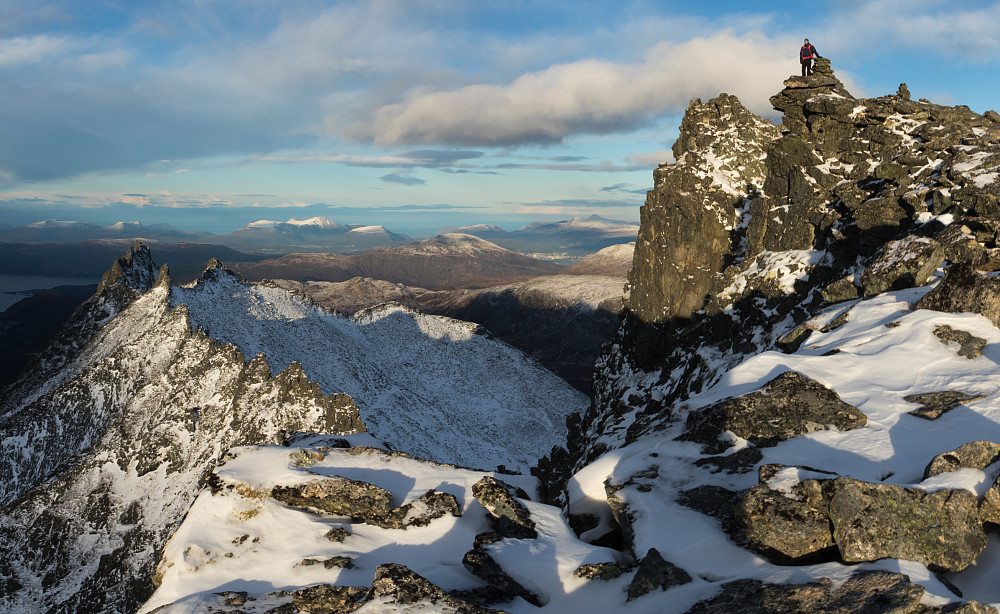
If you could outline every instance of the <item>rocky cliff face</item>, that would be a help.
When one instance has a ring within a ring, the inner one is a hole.
[[[570,441],[541,462],[537,474],[549,483],[548,500],[564,504],[594,540],[615,526],[637,556],[655,546],[665,558],[702,577],[745,574],[735,562],[749,551],[778,567],[795,564],[799,573],[818,581],[822,562],[916,561],[910,576],[949,571],[957,585],[970,586],[965,570],[986,549],[995,456],[975,466],[983,486],[958,486],[958,472],[934,480],[921,472],[935,454],[955,458],[985,431],[998,432],[996,400],[972,382],[994,381],[996,363],[980,358],[996,337],[1000,166],[1000,114],[911,100],[904,84],[895,95],[859,100],[846,91],[824,58],[811,78],[791,77],[770,101],[784,115],[780,127],[754,116],[730,95],[691,103],[674,148],[676,162],[657,168],[645,206],[618,336],[598,362],[593,405],[585,414],[570,418]],[[667,519],[690,530],[709,517],[726,533],[709,565],[699,566],[693,539],[661,529]],[[692,611],[723,611],[741,588],[734,583]],[[615,521],[584,520],[605,496]],[[584,484],[606,474],[606,493],[591,492]],[[967,402],[967,424],[947,413]],[[959,354],[940,354],[935,338]],[[978,372],[977,381],[956,375],[970,369]]]

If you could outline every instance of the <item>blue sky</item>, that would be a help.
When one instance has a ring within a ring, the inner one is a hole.
[[[614,219],[636,220],[657,163],[667,161],[687,101],[728,91],[757,113],[771,114],[767,100],[798,67],[796,52],[803,37],[809,37],[856,97],[889,94],[905,81],[914,96],[943,104],[965,104],[980,113],[1000,106],[1000,1],[854,0],[799,2],[560,1],[390,0],[339,2],[312,0],[0,0],[0,222],[16,225],[44,219],[68,219],[108,224],[125,219],[226,233],[254,220],[326,216],[342,223],[382,224],[395,232],[430,233],[443,226],[490,222],[512,230],[532,221],[549,221],[596,213]]]

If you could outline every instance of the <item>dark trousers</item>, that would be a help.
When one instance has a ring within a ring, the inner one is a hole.
[[[808,59],[800,59],[801,64],[802,76],[812,75],[812,61],[813,63],[812,57]]]

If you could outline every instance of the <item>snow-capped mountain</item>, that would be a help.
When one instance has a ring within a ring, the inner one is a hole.
[[[264,354],[277,370],[297,362],[322,389],[350,394],[361,409],[361,416],[369,430],[395,448],[444,462],[470,466],[495,467],[500,464],[526,472],[538,455],[559,441],[566,413],[586,405],[585,398],[518,351],[493,340],[474,324],[421,314],[397,305],[383,305],[360,312],[349,319],[327,312],[275,286],[248,284],[222,267],[214,267],[192,286],[175,288],[170,296],[173,307],[186,306],[193,325],[248,355]],[[527,412],[509,410],[517,407],[532,408]]]

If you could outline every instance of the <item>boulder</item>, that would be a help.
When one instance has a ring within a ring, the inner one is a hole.
[[[908,413],[915,416],[930,420],[935,420],[945,413],[965,403],[984,398],[987,395],[972,395],[959,391],[943,391],[904,396],[904,401],[921,404],[921,407]]]
[[[963,468],[970,468],[982,470],[1000,458],[1000,444],[986,440],[967,443],[952,451],[943,453],[935,456],[925,469],[923,475],[924,479]]]
[[[836,392],[795,371],[787,371],[770,381],[760,390],[736,397],[730,397],[708,407],[691,412],[687,418],[686,427],[680,439],[702,443],[705,453],[719,453],[729,448],[730,443],[721,439],[728,430],[758,447],[774,446],[781,441],[812,432],[828,429],[832,426],[843,431],[865,426],[867,417],[858,409],[840,400]]]
[[[763,554],[778,563],[792,563],[815,562],[817,558],[833,559],[829,556],[822,556],[817,553],[830,554],[835,545],[832,527],[827,512],[828,503],[824,498],[821,480],[807,479],[796,484],[787,491],[777,490],[765,482],[756,485],[747,491],[738,507],[738,516],[744,523],[748,547]]]
[[[934,571],[958,571],[972,564],[986,546],[987,537],[980,523],[977,496],[967,491],[944,489],[932,492],[889,484],[871,483],[841,477],[830,482],[824,490],[829,498],[829,516],[833,526],[834,538],[843,559],[848,562],[862,562],[888,558],[900,558],[921,562]]]
[[[916,308],[933,310],[952,313],[972,312],[982,315],[1000,327],[1000,278],[977,271],[971,263],[959,263],[951,266],[947,271],[944,278],[935,289],[928,293],[917,302]]]
[[[535,524],[531,519],[529,511],[517,498],[528,498],[523,490],[518,489],[502,481],[486,475],[472,487],[473,495],[490,514],[494,522],[496,532],[505,537],[515,538],[532,539],[536,537]]]
[[[863,273],[860,280],[864,296],[872,296],[888,290],[895,290],[924,285],[944,259],[944,250],[938,242],[930,238],[911,235],[905,238],[887,243],[881,252]]]
[[[631,601],[646,594],[655,589],[666,590],[674,586],[685,584],[691,582],[692,578],[686,571],[664,559],[655,548],[650,548],[639,566],[633,579],[628,588],[627,595],[627,601]]]

